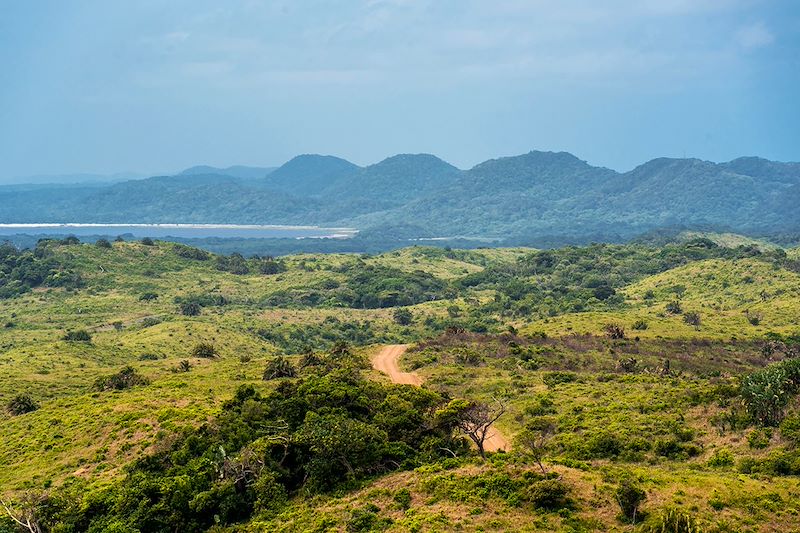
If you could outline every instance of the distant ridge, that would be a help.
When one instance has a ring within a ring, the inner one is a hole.
[[[357,171],[360,167],[344,159],[329,155],[303,154],[295,157],[278,168],[269,175],[265,181],[265,187],[301,195],[319,195],[324,188],[329,187]]]
[[[488,160],[464,171],[430,154],[397,154],[365,168],[331,155],[301,154],[277,168],[194,166],[176,175],[78,186],[0,186],[0,223],[63,222],[286,224],[313,224],[357,227],[365,235],[401,238],[455,236],[524,242],[543,236],[579,243],[591,239],[623,239],[659,228],[679,227],[742,233],[752,235],[800,233],[800,165],[747,156],[720,164],[691,158],[656,158],[623,173],[590,164],[568,152],[531,151],[525,154]]]
[[[181,175],[207,175],[212,174],[221,175],[225,175],[237,178],[248,179],[257,179],[264,178],[269,174],[275,170],[275,167],[253,167],[237,165],[224,168],[220,168],[203,165],[189,167],[178,174]]]

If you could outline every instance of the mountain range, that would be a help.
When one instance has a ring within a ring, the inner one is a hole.
[[[108,183],[0,186],[0,223],[69,222],[122,223],[208,223],[309,224],[351,226],[363,230],[414,237],[453,237],[505,239],[539,235],[558,235],[578,238],[596,235],[631,236],[662,227],[698,227],[752,234],[797,232],[800,227],[800,165],[746,156],[723,164],[695,159],[658,158],[623,173],[591,165],[569,153],[532,151],[522,155],[492,159],[464,171],[430,154],[400,154],[364,168],[338,157],[309,154],[297,156],[278,168],[196,166],[175,175]]]

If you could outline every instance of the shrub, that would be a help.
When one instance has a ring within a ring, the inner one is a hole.
[[[263,380],[269,380],[287,377],[295,377],[296,371],[290,362],[285,357],[276,357],[270,361],[265,369],[263,376]]]
[[[641,319],[639,319],[634,322],[631,329],[642,331],[640,330],[647,330],[648,328],[648,324],[645,320]]]
[[[351,519],[347,522],[346,529],[347,533],[353,533],[377,531],[381,531],[387,528],[393,522],[388,518],[380,518],[378,515],[380,508],[373,504],[367,504],[364,508],[352,510]]]
[[[75,330],[73,331],[69,331],[64,335],[63,340],[73,342],[91,342],[92,338],[91,334],[84,330]]]
[[[199,316],[202,311],[201,305],[196,302],[191,301],[189,302],[185,302],[181,304],[180,309],[181,313],[186,316]]]
[[[793,416],[787,417],[780,423],[780,430],[781,436],[795,446],[800,445],[800,413],[795,413]]]
[[[211,255],[207,251],[194,247],[183,245],[175,244],[175,253],[180,257],[194,260],[205,261],[209,259]]]
[[[771,432],[766,428],[759,428],[750,432],[747,437],[749,447],[755,449],[763,449],[768,447],[771,436]],[[783,436],[783,422],[780,428]]]
[[[142,245],[149,246],[153,246],[156,244],[155,243],[151,238],[147,237],[144,238],[140,240],[140,242]]]
[[[586,443],[586,450],[591,458],[611,458],[619,455],[623,448],[623,443],[615,434],[607,432],[603,432],[589,438]]]
[[[107,239],[101,238],[102,239],[98,239],[95,243],[96,246],[100,248],[104,248],[108,249],[113,248],[111,244]]]
[[[692,311],[685,313],[683,319],[686,324],[696,327],[699,327],[701,324],[701,319],[699,313]]]
[[[725,448],[718,448],[709,459],[707,463],[708,466],[717,468],[720,467],[726,467],[734,465],[734,455],[729,449]]]
[[[146,318],[142,320],[141,324],[142,328],[146,328],[154,326],[162,322],[162,319],[158,317],[146,317]]]
[[[641,533],[701,533],[702,530],[693,516],[685,511],[674,507],[668,507],[648,518],[646,522],[642,525]]]
[[[396,323],[400,325],[406,326],[411,324],[413,320],[413,315],[411,311],[407,309],[403,308],[397,308],[393,313],[393,318]]]
[[[646,495],[645,491],[631,480],[627,479],[621,482],[615,493],[615,497],[621,510],[621,518],[628,522],[635,523],[637,518],[639,507],[646,499]]]
[[[159,359],[158,355],[151,353],[144,353],[144,354],[139,355],[138,360],[143,361],[152,361],[157,360]]]
[[[185,373],[190,371],[192,367],[191,363],[187,360],[181,360],[178,364],[173,370],[178,373]]]
[[[218,353],[214,345],[209,343],[204,342],[200,342],[194,346],[191,352],[191,357],[202,358],[207,358],[209,359],[218,357]]]
[[[158,299],[159,295],[157,293],[153,292],[144,292],[139,298],[140,301],[153,301],[157,299]]]
[[[665,308],[667,313],[676,315],[682,313],[682,307],[680,303],[676,300],[667,304]]]
[[[618,361],[618,368],[624,372],[631,373],[635,373],[638,369],[638,359],[631,357],[627,358],[623,358]]]
[[[400,509],[407,510],[411,507],[412,498],[409,489],[405,488],[402,488],[394,493],[393,500],[397,505]]]
[[[272,259],[262,259],[258,264],[258,269],[261,275],[273,275],[281,273],[286,271],[286,267],[282,262],[276,261]]]
[[[548,386],[548,388],[553,388],[559,384],[568,383],[577,381],[578,377],[575,373],[571,372],[556,371],[545,373],[542,377],[544,384]]]
[[[19,394],[12,398],[7,405],[7,409],[9,413],[15,416],[35,411],[40,407],[31,396],[27,394]]]
[[[527,495],[528,499],[535,507],[549,510],[553,510],[569,506],[569,485],[558,479],[545,479],[534,483],[529,487]]]
[[[138,385],[147,385],[150,380],[138,374],[133,367],[127,366],[117,373],[109,376],[101,377],[97,378],[94,384],[94,389],[98,391],[121,390],[129,388]]]
[[[611,339],[625,339],[625,331],[623,327],[617,324],[610,323],[605,325],[604,328],[607,337]]]
[[[763,369],[746,376],[742,381],[740,387],[740,393],[745,409],[755,422],[765,426],[777,426],[784,417],[784,411],[790,400],[800,388],[800,359],[789,359],[770,365]]]

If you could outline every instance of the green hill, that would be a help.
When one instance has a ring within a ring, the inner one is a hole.
[[[788,395],[773,406],[779,423],[765,426],[749,411],[757,406],[741,384],[793,375],[799,330],[796,319],[800,288],[796,250],[717,245],[705,236],[663,246],[598,245],[541,251],[521,248],[468,250],[413,247],[373,256],[304,254],[275,259],[216,255],[173,243],[78,244],[73,240],[43,242],[29,252],[0,247],[0,494],[14,513],[28,512],[47,530],[314,531],[632,531],[619,501],[637,494],[637,529],[667,527],[676,519],[710,530],[797,530],[797,401],[791,380],[783,382]],[[495,409],[500,401],[505,410],[495,424],[512,446],[482,459],[460,430],[473,405]],[[412,344],[400,364],[425,379],[423,388],[393,385],[366,363],[382,344]],[[7,519],[0,517],[0,531],[13,531]]]
[[[590,165],[570,154],[533,151],[523,155],[489,160],[464,172],[430,154],[398,155],[363,168],[333,156],[300,155],[272,172],[268,169],[196,167],[177,176],[84,186],[0,187],[0,222],[164,222],[352,225],[363,231],[380,228],[383,249],[402,240],[408,227],[424,228],[412,237],[453,237],[486,238],[508,243],[620,242],[649,231],[671,227],[699,231],[743,233],[755,237],[774,236],[784,242],[796,240],[798,216],[795,207],[800,196],[800,165],[743,157],[721,164],[693,159],[655,159],[623,173]],[[364,241],[361,250],[372,248]],[[267,177],[252,179],[262,173]]]

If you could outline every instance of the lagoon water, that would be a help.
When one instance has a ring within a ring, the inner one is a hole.
[[[149,237],[154,238],[176,237],[181,238],[299,238],[348,238],[354,236],[358,231],[351,228],[328,228],[313,226],[247,225],[207,224],[60,224],[41,223],[43,224],[0,224],[0,235],[44,235],[105,236],[132,235],[137,238]]]

